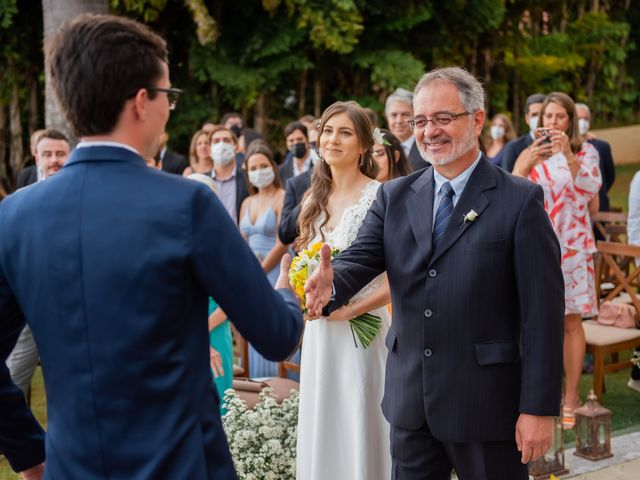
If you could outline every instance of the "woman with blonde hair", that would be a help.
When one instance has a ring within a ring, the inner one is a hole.
[[[513,173],[528,178],[543,187],[545,207],[560,243],[562,253],[561,264],[565,284],[564,365],[566,381],[563,402],[563,426],[570,429],[575,425],[574,410],[580,405],[579,384],[586,346],[581,317],[596,316],[598,309],[596,294],[593,255],[596,251],[590,216],[599,210],[598,192],[602,183],[598,153],[592,145],[582,141],[578,128],[578,119],[575,104],[569,96],[559,91],[548,95],[542,107],[540,117],[543,126],[535,131],[537,138],[516,160]]]
[[[194,173],[203,173],[211,171],[213,167],[213,161],[211,158],[211,146],[210,133],[201,129],[194,134],[191,141],[189,151],[189,162],[190,166],[185,169],[183,173],[183,177],[187,177]]]
[[[381,411],[387,350],[383,342],[391,322],[385,306],[389,303],[389,286],[385,275],[381,275],[359,292],[347,304],[330,315],[307,322],[302,348],[301,374],[297,448],[297,478],[301,480],[387,480],[391,474],[389,427]],[[341,250],[347,248],[355,238],[380,185],[376,180],[377,166],[372,157],[374,142],[372,125],[361,106],[351,101],[335,103],[326,109],[321,118],[318,142],[321,161],[313,170],[311,185],[304,198],[299,219],[300,235],[296,243],[298,249],[305,249],[317,242],[323,242]],[[348,321],[368,311],[381,319],[381,330],[367,348],[357,345]]]

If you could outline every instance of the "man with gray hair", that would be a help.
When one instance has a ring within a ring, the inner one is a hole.
[[[485,121],[483,86],[462,67],[433,70],[423,76],[415,88],[413,128],[420,153],[433,167],[383,184],[352,245],[331,261],[328,245],[321,250],[321,263],[305,286],[309,314],[327,316],[345,303],[376,276],[386,271],[390,284],[394,318],[385,342],[389,350],[382,409],[391,426],[392,479],[398,480],[448,480],[453,467],[461,480],[494,479],[527,480],[526,463],[543,455],[550,446],[554,416],[560,413],[564,303],[564,285],[560,265],[560,247],[543,205],[543,190],[537,185],[493,167],[479,150],[477,141]]]
[[[413,117],[413,94],[407,90],[398,87],[386,100],[385,105],[385,115],[389,129],[394,136],[401,142],[404,152],[408,159],[414,171],[425,168],[427,165],[421,156],[415,142],[415,138],[410,128],[408,123]]]

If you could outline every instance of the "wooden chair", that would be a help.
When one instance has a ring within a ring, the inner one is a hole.
[[[291,372],[300,373],[300,365],[296,363],[288,361],[284,361],[279,363],[278,370],[278,376],[281,378],[288,378],[287,372]]]
[[[605,241],[622,243],[625,236],[626,238],[627,218],[627,214],[620,212],[598,212],[591,217],[591,220],[596,230],[601,234]]]
[[[635,258],[640,256],[640,246],[609,242],[597,242],[599,257],[596,272],[596,287],[599,301],[626,302],[631,303],[640,313],[640,300],[635,282],[640,275],[640,268],[635,268]],[[619,361],[618,353],[640,346],[640,329],[626,329],[610,326],[599,325],[595,320],[583,321],[587,346],[586,351],[592,353],[594,358],[594,392],[600,398],[604,389],[604,374],[611,372],[631,367],[631,360]],[[604,294],[600,285],[603,278],[607,281],[613,280],[613,287]],[[626,259],[630,267],[627,271],[623,271],[619,264],[621,258]],[[605,364],[605,359],[611,355],[612,362]]]
[[[233,324],[232,325],[233,351],[234,353],[234,377],[243,377],[250,378],[249,357],[249,343],[242,337]],[[239,365],[235,360],[239,359]]]

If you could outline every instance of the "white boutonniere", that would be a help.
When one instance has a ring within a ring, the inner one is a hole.
[[[475,210],[471,209],[470,211],[466,213],[463,217],[463,222],[460,228],[464,227],[465,224],[474,222],[477,218],[478,214]]]

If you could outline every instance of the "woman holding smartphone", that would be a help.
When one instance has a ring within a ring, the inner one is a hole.
[[[578,386],[586,347],[582,318],[597,315],[598,305],[595,293],[593,254],[596,250],[590,219],[590,215],[598,211],[599,203],[598,192],[602,183],[598,153],[592,145],[582,141],[578,128],[578,120],[574,102],[567,94],[555,92],[548,95],[543,105],[540,115],[543,127],[536,132],[537,140],[516,159],[513,174],[527,178],[543,187],[545,207],[558,237],[562,252],[561,265],[565,282],[564,363],[566,382],[563,404],[563,426],[571,429],[575,424],[574,410],[580,405]]]

